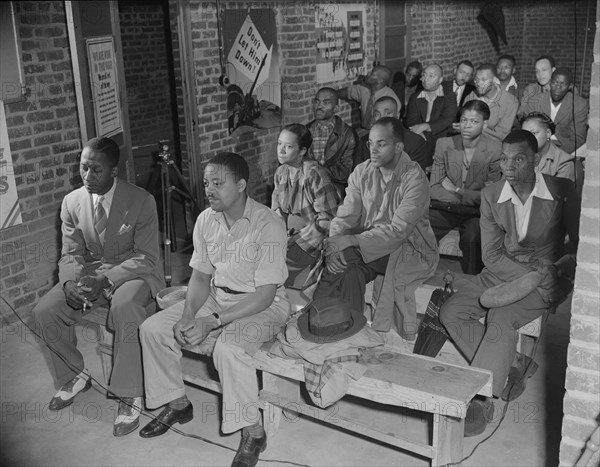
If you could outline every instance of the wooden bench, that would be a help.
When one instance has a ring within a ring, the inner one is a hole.
[[[430,415],[432,429],[428,440],[418,441],[404,437],[399,433],[384,432],[368,419],[339,414],[336,404],[324,410],[305,401],[301,395],[301,384],[304,380],[304,369],[302,363],[270,355],[264,350],[259,350],[252,359],[262,381],[259,397],[263,410],[263,424],[268,436],[272,437],[277,433],[283,412],[300,414],[347,430],[430,459],[433,466],[442,465],[460,460],[463,454],[464,420],[469,402],[477,394],[491,396],[492,374],[486,370],[450,364],[428,357],[401,353],[381,347],[367,350],[363,357],[367,370],[359,380],[351,382],[347,394],[357,398],[385,405],[399,407]],[[185,382],[219,393],[223,392],[220,383],[210,374],[213,370],[209,357],[188,355],[182,362]]]

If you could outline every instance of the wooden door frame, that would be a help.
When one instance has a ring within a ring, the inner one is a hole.
[[[385,48],[385,31],[386,21],[385,0],[379,0],[379,22],[378,26],[379,36],[379,42],[378,53],[380,64],[386,65],[383,59]],[[407,1],[402,1],[404,9],[404,14],[406,30],[405,39],[405,55],[406,63],[405,65],[411,62],[411,43],[412,39],[411,35],[412,29],[410,9],[407,8]]]
[[[121,112],[121,120],[123,136],[123,146],[126,152],[120,156],[125,156],[125,177],[127,181],[135,184],[135,170],[133,160],[129,119],[129,112],[124,69],[122,44],[117,0],[109,0],[111,28],[115,46],[115,53],[117,57],[117,78],[119,85],[119,97]],[[85,106],[80,69],[80,61],[82,57],[79,56],[77,38],[73,14],[73,0],[65,0],[64,2],[71,59],[74,87],[82,146],[90,139],[87,128],[91,122],[86,121]]]
[[[188,1],[178,1],[177,6],[177,34],[179,41],[179,56],[181,68],[181,77],[183,100],[184,120],[186,147],[190,189],[195,196],[200,208],[204,210],[204,193],[202,179],[203,175],[197,128],[197,121],[196,92],[197,88],[195,77],[190,5]]]

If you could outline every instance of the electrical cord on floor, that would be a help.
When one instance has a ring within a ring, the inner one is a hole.
[[[21,318],[21,317],[6,299],[0,295],[0,297],[18,319],[25,326],[38,338],[45,343],[48,348],[54,353],[72,370],[78,375],[81,369],[76,368],[44,339],[40,334]],[[223,444],[192,433],[188,433],[168,425],[168,428],[179,435],[200,440],[204,442],[236,453],[237,450]],[[92,381],[109,395],[132,408],[136,408],[134,406],[111,391],[99,381],[90,374],[89,376]],[[263,462],[276,463],[283,463],[303,467],[312,467],[309,465],[286,460],[274,459],[266,459],[261,457],[259,460]],[[141,408],[140,413],[145,416],[153,420],[158,420],[155,415]]]
[[[500,427],[506,415],[509,406],[512,401],[510,399],[510,395],[515,386],[512,386],[509,391],[507,396],[507,400],[498,423],[491,433],[475,445],[469,454],[458,461],[446,464],[445,467],[448,467],[458,465],[472,457],[473,455],[480,446],[494,436]],[[523,372],[524,377],[527,375],[530,367],[534,362],[535,356],[537,352],[537,348],[543,334],[546,322],[550,313],[547,310],[542,316],[542,321],[540,325],[540,334],[536,341],[532,350],[532,354],[528,363]]]

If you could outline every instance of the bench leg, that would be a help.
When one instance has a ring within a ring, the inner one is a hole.
[[[459,461],[462,457],[463,453],[464,427],[464,419],[460,419],[439,414],[433,414],[433,436],[432,445],[435,451],[435,455],[432,459],[432,466],[440,466]]]
[[[279,376],[263,371],[262,374],[262,384],[263,390],[279,395],[289,401],[300,401],[300,382]],[[282,414],[286,410],[264,401],[263,416],[263,426],[269,438],[275,434],[279,426]]]

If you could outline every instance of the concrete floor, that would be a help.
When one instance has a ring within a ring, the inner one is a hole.
[[[191,423],[177,426],[185,433],[206,438],[202,440],[172,432],[151,440],[142,439],[136,432],[122,438],[113,438],[112,429],[117,403],[107,398],[100,385],[94,384],[93,389],[79,395],[73,405],[58,413],[49,411],[48,404],[55,391],[43,347],[23,324],[18,323],[1,329],[0,391],[2,406],[0,466],[229,466],[239,442],[239,434],[224,436],[219,433],[219,398],[216,394],[190,386],[187,393],[195,407],[195,417]],[[570,306],[564,303],[556,314],[551,316],[538,348],[536,359],[540,367],[519,399],[510,403],[500,426],[493,436],[505,403],[496,401],[496,413],[493,421],[482,435],[464,440],[464,456],[468,456],[476,445],[492,434],[470,457],[462,462],[462,466],[533,466],[558,465],[567,346],[569,335]],[[270,440],[258,466],[290,465],[287,461],[313,466],[427,466],[426,460],[314,421],[297,417],[283,421],[277,434]],[[403,414],[384,406],[366,407],[350,400],[340,403],[340,411],[364,414],[380,427],[398,427],[417,436],[426,430],[424,420]],[[85,357],[87,366],[97,381],[103,383],[100,361],[95,351],[96,335],[92,328],[77,326],[80,347]],[[187,264],[191,251],[181,244],[180,249],[173,259],[174,285],[184,282],[189,275]],[[459,270],[458,262],[445,258],[440,265],[441,269]],[[143,415],[140,424],[145,425],[150,419]]]

